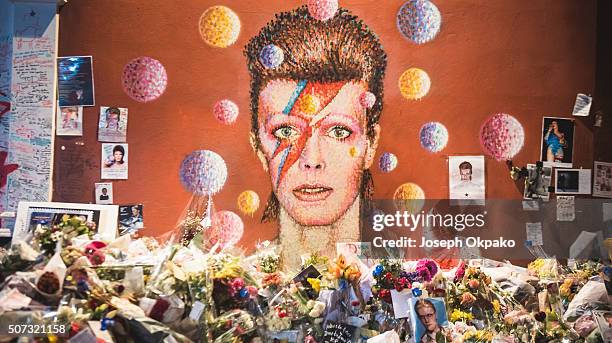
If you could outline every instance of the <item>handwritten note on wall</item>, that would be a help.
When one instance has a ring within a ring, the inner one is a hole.
[[[7,211],[16,210],[18,202],[23,200],[38,201],[48,201],[50,196],[51,168],[53,135],[54,85],[56,51],[55,47],[56,33],[56,10],[54,4],[28,4],[16,3],[14,7],[14,21],[12,43],[7,54],[11,55],[10,78],[10,88],[12,99],[12,110],[2,120],[1,130],[8,137],[5,146],[0,147],[8,151],[7,163],[19,164],[19,168],[8,176],[8,183],[0,195],[0,210]],[[7,49],[0,46],[0,54]],[[8,63],[5,61],[0,63],[0,68]]]

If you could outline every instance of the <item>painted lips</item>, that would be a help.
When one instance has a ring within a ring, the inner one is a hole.
[[[322,185],[316,184],[314,185],[302,185],[294,189],[293,193],[297,199],[302,201],[309,202],[313,202],[325,200],[326,198],[330,196],[334,189]]]

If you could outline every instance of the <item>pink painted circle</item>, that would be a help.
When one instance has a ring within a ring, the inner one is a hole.
[[[219,243],[220,246],[224,248],[233,246],[240,241],[244,232],[244,225],[242,220],[239,215],[231,211],[227,211],[226,210],[215,212],[212,216],[212,226],[209,233],[209,239],[211,244]]]
[[[124,66],[122,77],[122,84],[124,92],[134,100],[140,102],[147,102],[155,100],[163,94],[167,85],[167,75],[166,70],[162,64],[157,60],[150,57],[143,56],[134,59]]]

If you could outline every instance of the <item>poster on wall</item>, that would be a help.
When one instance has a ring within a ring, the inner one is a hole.
[[[82,119],[83,121],[83,107],[77,106],[59,107],[59,103],[58,105],[56,119],[56,135],[61,136],[82,136],[83,134]]]
[[[528,175],[525,180],[525,184],[523,198],[527,200],[530,199],[541,199],[547,202],[550,198],[550,189],[552,178],[552,167],[543,165],[539,163],[537,164],[527,164]]]
[[[112,204],[113,202],[113,184],[111,183],[95,183],[95,194],[96,204]]]
[[[560,194],[591,194],[591,169],[555,169],[555,193]]]
[[[133,205],[125,205],[119,206],[119,234],[122,235],[130,233],[134,233],[140,229],[144,228],[143,215],[143,204],[135,204]]]
[[[70,106],[94,106],[95,102],[93,75],[93,65],[92,56],[70,56],[68,57],[58,57],[57,61],[59,101],[59,107]]]
[[[574,130],[575,123],[573,119],[553,117],[543,117],[541,145],[541,155],[540,159],[545,165],[549,165],[555,167],[571,168],[573,163],[573,152]]]
[[[102,146],[101,161],[102,159],[101,172],[101,179],[128,179],[128,144],[118,144],[104,143]]]
[[[98,140],[101,142],[126,142],[128,115],[128,109],[126,108],[100,106],[100,113],[98,125]]]
[[[485,163],[484,156],[449,156],[449,199],[454,200],[463,200],[458,203],[464,204],[466,203],[476,205],[484,205],[485,193]]]
[[[595,161],[594,164],[594,175],[593,192],[593,196],[601,197],[612,198],[612,163],[610,163]]]

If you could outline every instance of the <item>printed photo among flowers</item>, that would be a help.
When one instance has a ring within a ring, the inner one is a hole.
[[[445,302],[443,298],[411,298],[409,302],[411,310],[410,314],[411,322],[414,323],[413,328],[414,341],[417,343],[423,343],[444,341],[444,337],[446,337],[446,332],[445,328],[448,324]]]

